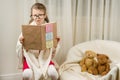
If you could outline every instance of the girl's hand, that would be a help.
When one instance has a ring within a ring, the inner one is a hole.
[[[25,38],[21,35],[19,38],[20,43],[23,45],[24,39]],[[26,49],[26,52],[28,52],[28,49]]]
[[[19,40],[22,45],[24,41],[24,37],[21,35],[19,39]]]
[[[57,39],[57,43],[59,43],[60,39],[60,37],[55,38]]]

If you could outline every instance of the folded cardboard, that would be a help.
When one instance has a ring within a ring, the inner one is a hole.
[[[57,39],[56,41],[57,35],[57,26],[55,22],[53,23],[47,23],[40,26],[34,25],[22,25],[22,32],[24,39],[23,47],[26,49],[41,50],[48,48],[56,47],[57,45]]]

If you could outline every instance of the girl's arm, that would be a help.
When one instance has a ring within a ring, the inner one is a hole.
[[[16,51],[19,61],[19,66],[18,64],[19,68],[22,68],[23,58],[23,47],[20,41],[20,37],[23,35],[21,34],[18,39],[16,47]]]

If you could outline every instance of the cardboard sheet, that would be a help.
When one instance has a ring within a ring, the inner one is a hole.
[[[24,38],[24,42],[23,45],[25,49],[41,50],[43,49],[55,47],[57,46],[57,39],[56,41],[57,35],[57,27],[56,23],[47,23],[40,26],[32,25],[22,25],[22,33]]]

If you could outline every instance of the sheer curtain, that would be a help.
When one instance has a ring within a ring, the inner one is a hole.
[[[72,24],[74,24],[73,28],[74,26],[74,31],[73,31],[74,36],[74,40],[73,42],[74,44],[78,44],[78,43],[90,40],[100,39],[107,40],[111,40],[120,41],[120,35],[117,34],[119,34],[120,26],[119,28],[120,22],[120,9],[119,11],[120,5],[120,1],[118,0],[76,0],[71,2],[74,4],[72,4],[75,10],[73,14],[73,18],[75,17],[74,23]]]
[[[58,36],[62,37],[61,38],[61,50],[59,55],[57,56],[56,56],[60,64],[64,61],[69,49],[76,44],[80,44],[79,43],[91,40],[99,39],[108,40],[120,41],[120,37],[119,33],[120,27],[119,28],[120,22],[120,9],[119,11],[120,5],[120,1],[118,0],[25,0],[25,2],[24,7],[25,5],[24,12],[24,22],[27,23],[28,23],[29,19],[30,11],[31,6],[36,2],[40,2],[46,5],[47,9],[48,16],[51,22],[56,21],[58,26]]]

